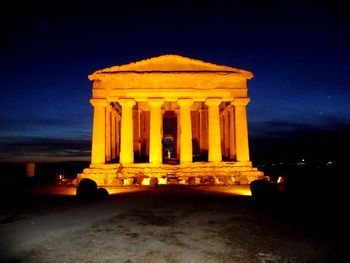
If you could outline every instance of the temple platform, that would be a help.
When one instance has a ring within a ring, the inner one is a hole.
[[[169,184],[188,185],[249,185],[252,181],[265,178],[263,173],[256,168],[252,167],[251,162],[195,162],[191,163],[181,164],[176,165],[166,164],[136,163],[126,164],[91,164],[89,168],[84,169],[83,173],[78,174],[77,184],[83,179],[88,178],[95,181],[99,187],[118,186],[143,185],[165,185]]]

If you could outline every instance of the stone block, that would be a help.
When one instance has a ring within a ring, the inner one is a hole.
[[[124,178],[123,181],[123,185],[126,186],[133,185],[134,181],[134,178]]]
[[[194,177],[189,177],[187,181],[188,184],[191,185],[195,185],[196,183],[196,178]]]
[[[154,177],[150,178],[150,180],[149,185],[152,186],[157,186],[158,184],[158,178]]]
[[[111,185],[116,186],[122,186],[123,184],[123,179],[118,178],[114,178],[111,184]]]

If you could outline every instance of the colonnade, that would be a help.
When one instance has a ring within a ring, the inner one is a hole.
[[[193,154],[192,144],[193,136],[202,143],[206,140],[208,155],[208,162],[219,162],[223,160],[223,155],[225,160],[240,162],[246,162],[250,161],[249,154],[246,106],[250,100],[249,98],[234,98],[231,102],[224,101],[220,98],[208,98],[203,101],[205,106],[205,111],[201,108],[197,109],[198,115],[194,118],[190,116],[193,111],[192,107],[195,100],[191,98],[180,98],[175,101],[178,107],[177,121],[178,125],[179,155],[180,163],[188,163],[192,162]],[[94,108],[91,164],[102,164],[118,158],[121,164],[134,163],[134,134],[133,107],[137,104],[138,100],[134,98],[117,98],[114,104],[105,99],[92,98],[90,101]],[[167,99],[161,98],[154,98],[146,100],[147,109],[150,113],[149,128],[149,162],[156,165],[163,163],[163,151],[162,147],[163,133],[163,117],[162,108]]]

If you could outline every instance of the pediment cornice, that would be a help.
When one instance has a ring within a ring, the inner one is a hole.
[[[234,74],[239,75],[244,78],[249,79],[253,77],[252,73],[248,71],[236,68],[214,64],[190,58],[177,55],[164,55],[152,58],[143,60],[136,62],[118,66],[114,66],[99,70],[95,71],[93,74],[89,75],[89,79],[92,80],[103,78],[107,76],[111,77],[116,74],[139,73],[139,74],[170,73],[196,73],[200,74],[201,73],[205,74],[212,73],[219,73]]]

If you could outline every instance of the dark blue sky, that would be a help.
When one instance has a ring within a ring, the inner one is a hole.
[[[350,51],[350,13],[344,1],[246,1],[217,1],[210,3],[203,1],[98,1],[47,1],[17,2],[1,8],[0,75],[0,161],[15,160],[42,160],[83,159],[89,157],[92,121],[92,108],[89,103],[91,92],[91,83],[86,76],[98,69],[127,63],[165,54],[175,54],[252,71],[255,77],[247,83],[251,102],[248,107],[248,117],[252,157],[278,157],[316,153],[334,159],[338,147],[350,144],[347,138],[350,125]]]

